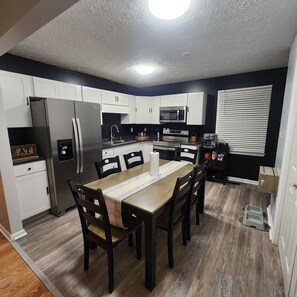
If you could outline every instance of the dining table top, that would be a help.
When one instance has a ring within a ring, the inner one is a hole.
[[[195,165],[188,162],[186,165],[164,177],[142,189],[124,199],[123,202],[125,205],[129,205],[139,209],[146,212],[153,213],[159,209],[167,203],[171,197],[175,186],[175,182],[177,178],[183,176],[189,172],[193,169]],[[103,191],[111,187],[137,176],[150,171],[150,163],[148,162],[124,171],[117,173],[111,175],[102,179],[98,179],[85,185],[86,186],[93,189],[102,189]],[[161,166],[171,161],[160,159],[160,166]]]

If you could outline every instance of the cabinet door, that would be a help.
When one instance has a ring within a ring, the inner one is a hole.
[[[96,103],[102,103],[101,94],[101,90],[99,89],[88,87],[82,86],[82,95],[83,101],[87,102]]]
[[[85,102],[97,103],[101,104],[102,103],[101,96],[101,90],[99,89],[88,87],[82,86],[82,100]],[[103,125],[102,109],[100,106],[100,111],[101,125]]]
[[[33,80],[34,92],[35,96],[39,97],[58,98],[59,98],[59,92],[58,87],[56,83],[56,81],[42,78],[34,77],[33,76]]]
[[[103,159],[107,158],[114,157],[114,149],[105,149],[103,150],[102,151],[102,157]]]
[[[33,96],[32,77],[4,71],[0,71],[0,87],[2,95],[4,108],[6,117],[7,127],[32,127],[32,123],[31,119],[30,108],[27,102],[27,96]]]
[[[24,175],[16,178],[16,183],[17,191],[19,199],[21,215],[22,220],[23,220],[37,214],[50,209],[50,201],[48,191],[48,184],[46,171],[42,171],[36,173]]]
[[[140,97],[136,97],[136,123],[139,124],[150,124],[151,115],[150,113],[151,103],[150,101],[152,97],[146,97],[142,96]]]
[[[173,102],[173,106],[187,106],[188,96],[187,92],[182,94],[175,94],[174,97]]]
[[[121,117],[121,123],[124,124],[135,124],[136,122],[136,96],[129,95],[129,113],[127,114],[122,114]]]
[[[126,94],[118,93],[116,94],[117,98],[117,103],[118,105],[129,106],[129,101],[130,95]]]
[[[163,107],[173,106],[174,102],[173,104],[174,100],[174,95],[163,95],[165,96],[161,96],[160,99],[160,106]]]
[[[187,93],[182,93],[184,94],[178,94],[161,96],[160,99],[160,105],[161,107],[176,106],[187,106]]]
[[[153,124],[158,124],[161,122],[159,121],[160,115],[160,98],[159,96],[157,97],[151,97],[150,102],[151,102],[150,106],[150,123]]]
[[[81,87],[82,86],[73,84],[61,82],[54,82],[57,84],[59,96],[60,99],[67,99],[71,100],[82,101],[82,98]]]
[[[196,93],[189,93],[188,96],[188,106],[187,121],[187,125],[204,125],[205,123],[206,109],[206,94],[203,92],[198,92]]]
[[[141,148],[143,152],[144,161],[145,163],[150,161],[150,153],[153,152],[153,143],[148,141],[147,142],[143,142],[141,145]]]

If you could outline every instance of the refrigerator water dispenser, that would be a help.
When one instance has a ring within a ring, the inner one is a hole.
[[[73,160],[73,154],[72,139],[60,139],[62,140],[57,140],[58,154],[59,161]]]

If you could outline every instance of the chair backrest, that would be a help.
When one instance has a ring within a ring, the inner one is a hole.
[[[133,152],[123,155],[125,163],[127,169],[132,168],[136,166],[144,163],[142,151],[136,151],[138,152]]]
[[[194,169],[182,177],[177,178],[175,186],[172,197],[170,200],[169,217],[169,224],[173,224],[174,216],[175,218],[175,213],[181,209],[183,213],[185,213],[187,205],[188,200],[189,202],[191,187],[195,169]]]
[[[205,181],[205,177],[207,165],[207,161],[205,162],[199,166],[196,166],[194,169],[194,175],[192,183],[191,192],[191,196],[195,194],[198,195],[198,194],[202,187],[202,183],[206,182]]]
[[[196,164],[198,154],[198,150],[191,149],[187,148],[176,148],[175,151],[175,160],[178,161],[186,161],[191,162],[194,164]]]
[[[76,183],[68,179],[67,182],[73,195],[78,211],[81,223],[83,235],[84,238],[95,238],[102,244],[112,245],[111,229],[109,220],[108,213],[103,195],[101,189],[95,190],[86,187],[82,185]],[[105,233],[105,240],[101,237],[97,236],[87,228],[91,225],[103,229]]]
[[[117,157],[106,158],[100,161],[94,163],[97,171],[98,177],[100,179],[112,174],[123,171],[121,169],[120,159],[119,161],[119,156],[115,156]]]

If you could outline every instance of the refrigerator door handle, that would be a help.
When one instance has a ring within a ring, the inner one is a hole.
[[[79,143],[78,136],[77,127],[76,123],[75,118],[72,118],[73,129],[74,131],[74,135],[76,150],[77,164],[76,169],[76,173],[79,174]]]
[[[80,119],[78,118],[76,118],[78,130],[79,143],[80,147],[80,173],[83,173],[83,147],[82,134],[81,130]]]

